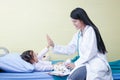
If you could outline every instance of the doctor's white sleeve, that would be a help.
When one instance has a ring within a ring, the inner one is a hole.
[[[57,45],[54,46],[53,51],[54,53],[63,54],[69,54],[67,55],[72,54],[74,54],[76,51],[77,39],[77,35],[75,34],[72,39],[71,41],[67,46]]]
[[[80,53],[80,57],[75,63],[76,66],[78,66],[87,62],[96,56],[98,52],[97,45],[96,36],[94,31],[92,27],[89,27],[83,35],[83,37],[81,43],[79,44],[80,46],[79,45],[80,48],[79,49]]]

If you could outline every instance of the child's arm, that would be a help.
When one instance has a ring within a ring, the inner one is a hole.
[[[34,64],[35,68],[35,71],[50,71],[54,69],[54,68],[51,62],[49,61],[39,61],[39,62]]]
[[[42,50],[41,51],[38,55],[38,59],[41,60],[49,50],[49,47],[47,47]]]

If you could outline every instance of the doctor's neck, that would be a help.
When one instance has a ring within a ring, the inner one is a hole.
[[[83,32],[86,26],[86,24],[84,24],[80,27],[80,31]]]

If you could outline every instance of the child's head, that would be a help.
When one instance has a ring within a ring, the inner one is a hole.
[[[26,50],[28,51],[24,51],[21,55],[21,58],[26,61],[32,64],[36,62],[38,62],[38,60],[37,56],[34,52],[33,50]]]

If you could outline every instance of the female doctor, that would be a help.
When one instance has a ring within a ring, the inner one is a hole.
[[[47,35],[48,46],[49,44],[52,48],[53,46],[53,52],[55,53],[68,54],[72,54],[76,52],[77,51],[79,55],[79,57],[74,63],[70,63],[65,66],[72,69],[72,70],[70,74],[67,79],[70,80],[113,80],[110,67],[106,58],[106,54],[107,50],[106,49],[103,41],[99,31],[97,27],[95,25],[90,19],[85,11],[81,8],[77,8],[73,10],[70,15],[73,23],[76,29],[78,30],[73,37],[73,38],[70,43],[66,46],[62,46],[54,44],[53,40],[48,36]]]

